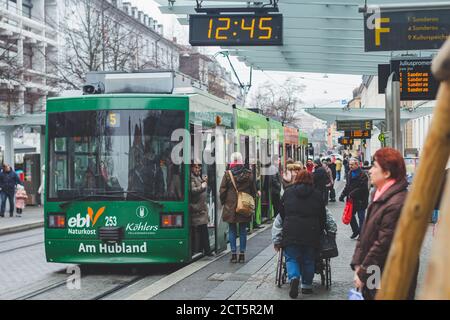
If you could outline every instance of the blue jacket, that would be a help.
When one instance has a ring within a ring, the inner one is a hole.
[[[3,169],[0,173],[0,187],[2,192],[5,192],[10,194],[14,194],[16,185],[21,183],[21,182],[16,172],[12,169],[8,172],[5,172]]]

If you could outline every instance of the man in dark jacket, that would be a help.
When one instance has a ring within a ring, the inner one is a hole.
[[[327,184],[329,184],[329,179],[328,175],[326,171],[323,167],[321,162],[319,158],[314,161],[314,170],[313,174],[314,178],[314,188],[320,192],[326,206],[328,203],[328,199]]]
[[[354,239],[359,235],[363,225],[365,216],[365,211],[368,205],[369,190],[368,189],[368,180],[367,176],[364,172],[359,166],[359,162],[356,158],[352,158],[349,162],[350,170],[346,179],[346,185],[339,199],[339,200],[343,202],[345,197],[349,198],[353,200],[353,211],[352,218],[350,223],[352,231],[351,239]],[[359,223],[359,227],[356,219],[356,214],[358,215]]]
[[[4,217],[6,206],[6,202],[8,198],[9,204],[10,217],[13,217],[14,207],[15,207],[14,200],[15,191],[16,185],[21,184],[19,177],[16,173],[8,164],[4,164],[3,169],[0,173],[0,196],[1,200],[0,217]]]
[[[336,181],[336,168],[335,159],[333,159],[333,161],[329,158],[327,158],[327,164],[332,173],[333,182]],[[330,188],[330,202],[336,202],[336,195],[334,187],[334,183],[333,183]]]

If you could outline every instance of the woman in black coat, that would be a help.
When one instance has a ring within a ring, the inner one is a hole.
[[[312,285],[315,269],[315,258],[320,246],[320,239],[321,235],[325,229],[326,217],[326,211],[324,201],[320,192],[313,187],[313,175],[305,170],[301,170],[296,177],[295,184],[286,190],[281,201],[280,214],[283,222],[282,245],[285,257],[288,276],[290,283],[290,293],[291,298],[297,297],[300,276],[302,280],[302,294],[312,294]]]

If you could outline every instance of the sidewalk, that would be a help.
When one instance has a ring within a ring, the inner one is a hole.
[[[270,224],[265,229],[248,241],[246,256],[248,261],[244,264],[229,264],[230,254],[221,255],[212,261],[208,262],[209,258],[204,258],[197,262],[205,264],[195,272],[186,271],[187,275],[177,279],[165,278],[160,281],[165,283],[170,282],[167,286],[161,287],[151,286],[134,296],[144,299],[171,300],[292,300],[289,296],[289,284],[285,284],[279,289],[275,284],[275,275],[277,256],[272,246]],[[331,211],[338,225],[337,240],[339,256],[331,260],[332,285],[330,289],[326,290],[325,286],[321,286],[319,275],[315,275],[313,283],[314,294],[306,296],[299,294],[297,300],[346,300],[349,291],[353,286],[353,272],[349,266],[357,240],[350,239],[351,231],[350,226],[342,224],[341,218],[344,202],[330,203],[328,207]],[[431,224],[426,234],[421,255],[417,294],[419,293],[424,280],[432,242]],[[336,191],[339,196],[343,186],[341,181]],[[146,296],[145,291],[153,293]]]
[[[0,218],[0,235],[12,233],[31,229],[41,227],[44,225],[44,220],[43,207],[33,206],[28,206],[23,210],[22,217],[16,217],[15,211],[13,217],[9,217],[9,210],[7,205],[4,218]]]

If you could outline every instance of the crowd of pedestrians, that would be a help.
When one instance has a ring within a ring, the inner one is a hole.
[[[283,176],[283,193],[272,230],[272,238],[276,252],[282,249],[286,262],[287,274],[290,287],[289,294],[291,298],[297,298],[300,287],[302,294],[311,294],[315,265],[314,261],[320,256],[321,244],[321,235],[327,232],[327,202],[334,202],[336,195],[334,185],[336,181],[345,180],[345,185],[339,197],[340,201],[352,201],[350,228],[352,232],[350,238],[355,240],[355,249],[353,257],[349,264],[354,273],[354,287],[360,292],[364,299],[370,300],[375,298],[379,286],[367,282],[373,269],[378,269],[381,277],[399,217],[407,195],[408,185],[406,178],[405,160],[397,150],[390,148],[382,148],[375,153],[372,162],[361,163],[358,158],[344,156],[342,160],[332,157],[324,159],[309,160],[304,168],[295,170],[294,163],[289,160]],[[419,264],[418,260],[416,271],[409,293],[409,298],[414,299]]]

